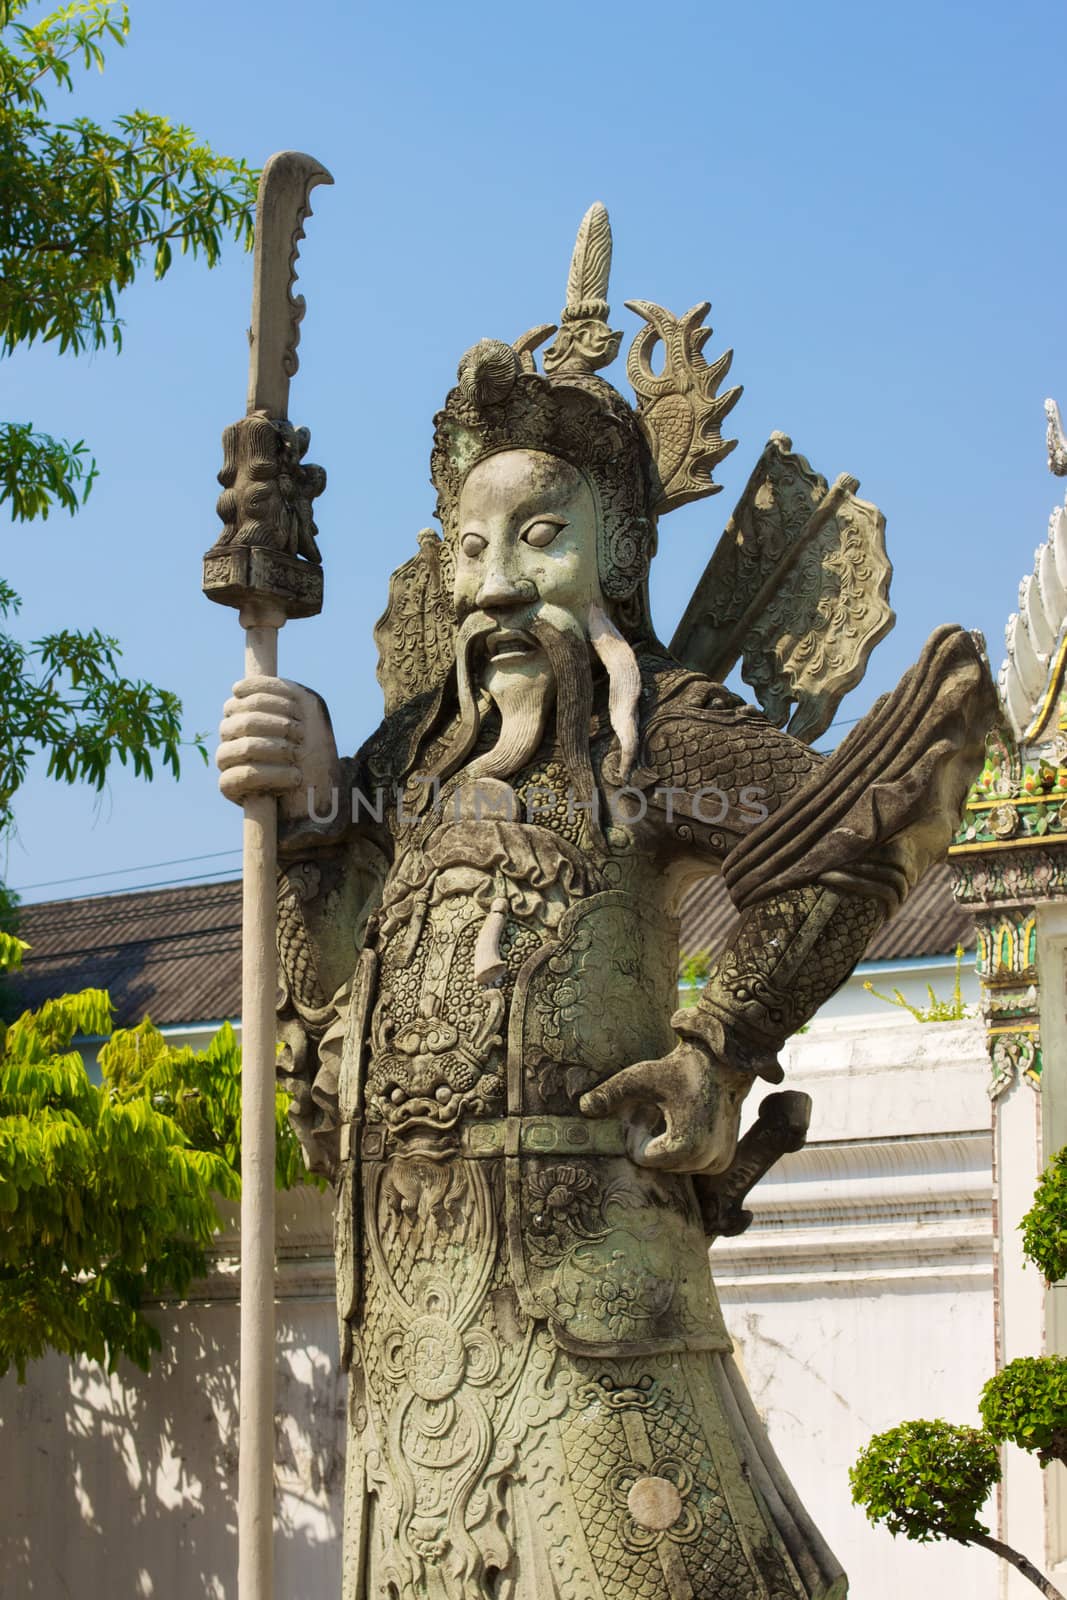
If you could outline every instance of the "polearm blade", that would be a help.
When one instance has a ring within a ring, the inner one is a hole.
[[[247,412],[264,411],[272,418],[288,418],[289,384],[298,367],[297,347],[306,307],[304,297],[291,292],[297,276],[295,268],[305,220],[311,214],[310,193],[317,184],[333,184],[332,175],[312,157],[292,150],[273,154],[262,171],[258,193],[254,251],[252,320],[249,332],[250,358]]]
[[[274,1600],[273,1575],[275,1138],[277,798],[267,794],[251,796],[244,803],[242,945],[242,1074],[240,1390],[238,1516],[238,1600]],[[296,349],[306,302],[292,293],[298,252],[313,186],[334,181],[324,167],[308,155],[287,151],[272,156],[263,169],[258,190],[247,412],[288,421],[289,383],[298,366]],[[238,608],[246,636],[245,676],[277,676],[277,633],[288,617],[314,615],[322,608],[322,564],[303,557],[293,545],[291,521],[281,509],[277,528],[253,521],[255,543],[244,538],[237,510],[204,560],[204,591],[212,599]],[[233,461],[221,479],[228,488],[240,479]]]

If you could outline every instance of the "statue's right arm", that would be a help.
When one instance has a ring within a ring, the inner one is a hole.
[[[278,1026],[285,1047],[278,1069],[293,1099],[290,1115],[311,1169],[331,1173],[336,1160],[336,1091],[338,1054],[345,1023],[353,976],[369,920],[379,904],[390,851],[387,829],[372,823],[353,824],[351,797],[359,762],[339,758],[326,705],[316,693],[286,679],[260,677],[241,680],[225,705],[217,757],[222,792],[237,804],[254,795],[275,794],[279,805],[278,939],[281,995]]]

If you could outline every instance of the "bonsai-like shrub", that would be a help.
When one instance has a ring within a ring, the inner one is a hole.
[[[986,1383],[978,1406],[987,1432],[996,1443],[1010,1442],[1027,1451],[1036,1453],[1043,1467],[1053,1460],[1067,1461],[1067,1357],[1055,1356],[1016,1358]]]
[[[998,1452],[992,1438],[984,1431],[935,1419],[906,1422],[873,1437],[849,1472],[853,1502],[864,1506],[869,1520],[884,1522],[894,1536],[902,1534],[910,1540],[925,1542],[947,1538],[968,1542],[989,1532],[977,1515],[1001,1475]]]

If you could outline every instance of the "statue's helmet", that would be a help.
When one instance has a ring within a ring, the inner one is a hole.
[[[607,295],[612,249],[611,228],[605,208],[597,202],[583,218],[568,275],[567,298],[556,340],[544,353],[544,374],[536,372],[533,351],[557,330],[549,325],[533,330],[514,345],[486,338],[465,353],[443,410],[436,417],[431,469],[444,536],[442,556],[447,571],[456,545],[458,500],[464,479],[477,462],[504,450],[526,449],[560,456],[585,475],[598,505],[598,568],[602,592],[622,629],[633,637],[650,634],[646,580],[657,541],[658,515],[718,490],[710,471],[737,443],[721,439],[720,423],[742,393],[738,386],[719,396],[718,386],[730,368],[731,351],[709,364],[701,352],[712,330],[701,325],[710,306],[702,302],[679,319],[646,300],[626,303],[645,320],[627,356],[627,374],[637,394],[636,408],[596,372],[615,359],[623,335],[609,328]],[[663,344],[662,370],[651,368],[652,349]]]
[[[559,456],[581,472],[592,488],[598,509],[598,568],[602,591],[609,601],[629,601],[643,586],[655,548],[656,524],[651,503],[651,456],[634,411],[608,383],[594,375],[569,372],[548,377],[523,368],[522,359],[511,345],[486,338],[463,355],[457,381],[436,419],[431,469],[446,546],[454,547],[458,532],[456,520],[460,489],[469,471],[486,457],[506,450],[529,450]]]

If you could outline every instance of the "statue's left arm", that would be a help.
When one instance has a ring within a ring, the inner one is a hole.
[[[808,886],[770,895],[745,910],[731,939],[712,966],[697,1004],[676,1012],[671,1023],[682,1039],[701,1042],[710,1054],[747,1074],[779,1083],[784,1075],[776,1057],[787,1039],[805,1024],[851,973],[891,908],[887,900],[857,884],[852,889],[832,888],[818,881]]]
[[[995,695],[987,667],[970,635],[955,627],[935,632],[919,660],[892,693],[882,697],[832,756],[825,761],[765,724],[762,754],[770,816],[740,835],[723,862],[724,878],[741,920],[713,966],[698,1002],[671,1018],[680,1043],[663,1062],[635,1064],[586,1097],[585,1108],[595,1116],[648,1101],[643,1086],[654,1086],[659,1120],[646,1114],[630,1149],[643,1163],[680,1170],[718,1170],[731,1159],[743,1097],[757,1076],[780,1082],[777,1052],[852,972],[876,930],[950,841],[969,784],[981,765],[984,735],[995,710]],[[711,744],[704,781],[724,787],[721,760]],[[752,749],[752,721],[745,744]]]

